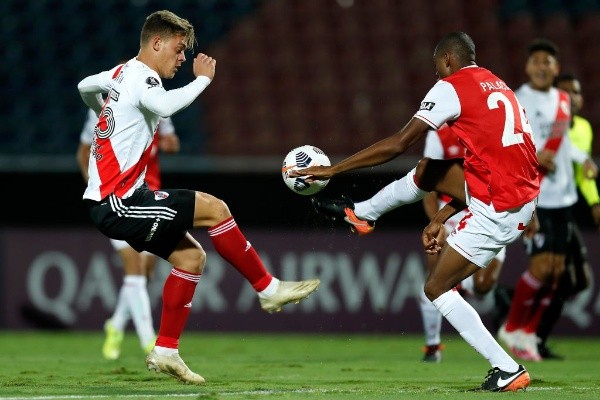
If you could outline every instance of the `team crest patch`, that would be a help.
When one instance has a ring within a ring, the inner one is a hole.
[[[419,109],[420,111],[423,110],[431,111],[434,108],[435,104],[434,102],[422,102],[420,107]]]
[[[149,77],[146,79],[146,83],[151,87],[159,86],[160,84],[158,80],[154,77]]]
[[[156,201],[162,200],[166,199],[169,195],[169,193],[162,191],[154,191],[154,197]]]

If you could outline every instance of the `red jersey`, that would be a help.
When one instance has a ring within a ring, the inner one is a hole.
[[[466,149],[464,164],[464,172],[469,194],[487,204],[492,204],[497,211],[504,211],[524,205],[537,197],[539,193],[539,179],[537,158],[530,127],[523,110],[514,93],[503,81],[486,69],[476,66],[470,66],[438,81],[425,97],[415,117],[422,120],[437,130],[446,122]]]

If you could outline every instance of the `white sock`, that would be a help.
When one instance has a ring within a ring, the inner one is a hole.
[[[427,346],[434,345],[438,345],[441,343],[441,339],[440,335],[442,323],[442,315],[429,299],[426,297],[424,292],[421,292],[419,300],[419,305],[422,318],[425,337],[425,342]]]
[[[357,217],[371,221],[375,221],[384,214],[400,206],[413,203],[423,199],[428,192],[422,190],[415,185],[414,178],[417,169],[413,169],[405,176],[387,185],[372,197],[369,199],[361,202],[355,203],[355,207],[354,211]]]
[[[277,290],[279,286],[280,282],[277,278],[273,277],[271,281],[267,287],[263,290],[259,292],[258,293],[259,297],[263,298],[267,298],[273,295]]]
[[[153,351],[159,355],[166,356],[168,356],[174,354],[178,354],[178,349],[164,347],[156,346],[153,349]]]
[[[485,327],[476,311],[453,289],[444,293],[433,301],[434,305],[468,343],[485,358],[489,361],[492,366],[507,372],[516,372],[518,369],[518,365],[504,350],[496,341],[490,333]]]
[[[147,278],[142,275],[126,275],[124,281],[125,295],[136,331],[142,348],[144,348],[156,339],[156,335],[153,325],[153,321],[147,287]]]
[[[124,331],[130,318],[129,307],[127,303],[127,299],[125,295],[125,288],[124,283],[120,288],[115,309],[111,318],[111,322],[114,328],[120,331]]]

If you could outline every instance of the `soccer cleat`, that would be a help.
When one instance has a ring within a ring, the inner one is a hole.
[[[530,377],[523,365],[519,365],[518,371],[512,373],[510,372],[503,371],[496,367],[489,370],[487,375],[479,390],[497,392],[502,392],[524,390],[530,385]]]
[[[499,340],[503,342],[508,349],[512,351],[520,340],[521,332],[520,330],[516,330],[509,333],[506,329],[506,325],[505,323],[501,325],[497,335]]]
[[[281,307],[284,305],[292,302],[296,304],[307,297],[318,288],[321,280],[315,279],[302,281],[280,281],[277,289],[275,293],[268,297],[259,297],[261,308],[269,313],[281,311]]]
[[[124,332],[120,331],[113,326],[112,322],[109,318],[104,324],[104,328],[106,335],[102,350],[102,353],[105,359],[110,360],[115,360],[119,358],[121,349],[121,345],[124,337]]]
[[[177,352],[167,356],[157,354],[155,350],[152,350],[148,355],[145,360],[148,370],[154,371],[158,373],[163,373],[171,376],[184,383],[197,384],[203,384],[205,381],[203,377],[191,371],[181,358]]]
[[[443,345],[440,344],[436,345],[429,345],[423,348],[425,354],[424,355],[422,361],[425,362],[440,363],[442,359],[442,351],[444,347]]]
[[[351,231],[363,235],[371,233],[374,229],[375,222],[361,219],[354,214],[354,203],[350,198],[343,194],[340,199],[318,198],[314,197],[310,200],[317,212],[335,220],[342,219],[346,222],[351,225]]]

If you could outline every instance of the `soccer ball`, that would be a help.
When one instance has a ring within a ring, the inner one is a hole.
[[[331,164],[327,155],[320,149],[311,145],[304,145],[293,149],[288,153],[284,159],[282,166],[282,176],[285,183],[290,189],[296,193],[303,195],[313,195],[320,191],[328,184],[329,180],[319,180],[308,183],[305,176],[289,178],[289,171],[299,169],[307,168],[311,166],[330,166]]]

